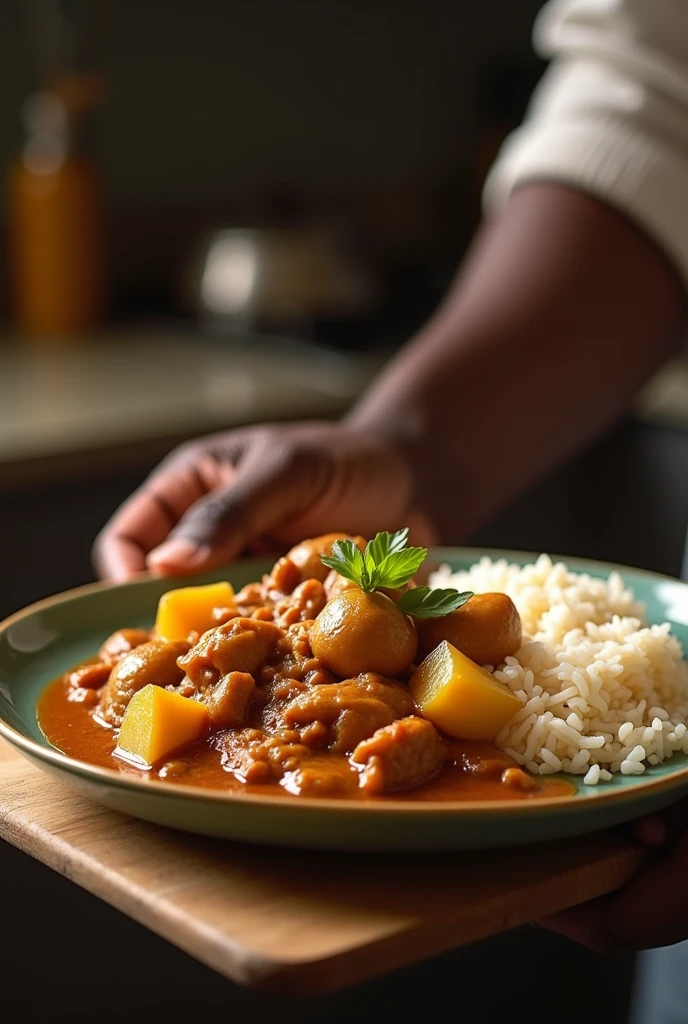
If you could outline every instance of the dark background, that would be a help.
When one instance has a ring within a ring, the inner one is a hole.
[[[9,167],[22,145],[21,103],[37,82],[39,44],[46,11],[63,6],[82,35],[80,65],[104,71],[107,91],[93,126],[94,144],[107,185],[111,311],[112,319],[184,313],[183,276],[195,242],[206,228],[223,223],[264,223],[316,215],[342,219],[393,284],[404,270],[404,292],[410,285],[431,305],[438,295],[433,275],[445,279],[466,243],[476,219],[483,176],[501,136],[518,121],[542,68],[530,46],[530,29],[539,1],[488,0],[480,4],[437,0],[369,0],[366,4],[341,0],[193,0],[148,0],[145,4],[79,0],[10,0],[0,6],[0,66],[4,70],[0,102],[0,167]]]
[[[480,184],[500,139],[519,119],[541,67],[530,52],[530,26],[539,2],[416,0],[291,0],[148,2],[108,4],[102,44],[92,51],[107,69],[110,93],[96,121],[96,148],[107,187],[110,306],[103,328],[182,323],[204,332],[184,296],[184,275],[195,243],[206,229],[223,224],[293,223],[319,216],[345,224],[384,282],[379,303],[356,321],[332,319],[309,325],[307,341],[348,351],[398,346],[429,313],[445,289],[478,220]],[[625,1021],[632,968],[631,958],[600,958],[537,928],[524,929],[335,996],[310,1001],[282,1000],[239,989],[5,844],[0,849],[0,903],[4,923],[0,965],[0,1004],[8,1021],[182,1021],[207,1012],[258,1021],[411,1021],[428,1012],[458,1018],[479,1007],[482,1021],[531,1021],[535,1012],[555,1013],[560,1024],[581,1020],[581,1004],[569,992],[595,1001],[595,1018],[615,1024]],[[607,559],[677,575],[680,570],[688,505],[688,432],[629,417],[592,448],[541,482],[468,541],[473,543]],[[0,479],[0,617],[41,597],[91,580],[90,545],[97,530],[172,444],[170,437],[132,447],[124,454],[106,450],[95,460],[28,464]],[[21,2],[0,4],[0,167],[8,168],[22,144],[19,107],[34,80]],[[5,242],[0,255],[2,347],[37,346],[19,336],[10,316]]]

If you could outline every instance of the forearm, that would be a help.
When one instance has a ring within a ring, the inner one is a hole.
[[[683,290],[668,261],[641,232],[611,208],[570,188],[544,184],[521,188],[513,196],[499,221],[483,230],[453,290],[428,326],[393,362],[347,418],[350,425],[388,439],[406,455],[414,471],[418,503],[431,514],[444,541],[459,540],[554,465],[614,422],[623,412],[638,389],[678,345],[684,314]]]

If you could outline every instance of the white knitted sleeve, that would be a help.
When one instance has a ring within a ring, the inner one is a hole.
[[[484,199],[487,214],[498,211],[514,188],[528,181],[553,180],[569,184],[606,201],[629,216],[662,246],[688,284],[688,0],[554,0],[541,11],[533,33],[537,52],[553,60],[532,99],[526,120],[507,140],[487,180]]]

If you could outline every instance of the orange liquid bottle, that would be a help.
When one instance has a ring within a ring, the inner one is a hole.
[[[104,314],[105,288],[102,185],[98,167],[85,148],[79,145],[79,111],[75,112],[59,93],[47,91],[30,96],[25,109],[27,137],[24,149],[9,174],[10,282],[14,324],[23,335],[48,339],[58,339],[81,334],[98,326]]]

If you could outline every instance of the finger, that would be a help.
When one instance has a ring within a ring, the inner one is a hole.
[[[296,458],[292,449],[263,443],[255,446],[240,465],[230,483],[195,502],[182,517],[166,541],[149,553],[146,564],[154,572],[165,575],[213,568],[227,563],[249,546],[309,505],[327,486],[330,474],[327,461],[312,454],[304,459]]]
[[[688,801],[681,801],[666,809],[660,814],[649,816],[638,820],[632,824],[632,832],[637,841],[642,845],[652,848],[666,848],[676,842],[688,824]]]
[[[101,544],[100,539],[96,539],[93,557],[94,570],[98,578],[115,582],[125,582],[133,578],[146,569],[145,554],[138,543],[124,535],[119,535],[113,538],[107,537]]]
[[[640,844],[651,848],[660,848],[666,844],[668,836],[668,832],[667,823],[660,815],[641,819],[633,823],[632,828],[633,835]]]
[[[542,924],[592,949],[603,952],[626,952],[666,945],[688,938],[688,893],[684,881],[688,868],[688,833],[684,833],[668,853],[653,860],[625,887],[616,893],[543,919]]]
[[[284,544],[268,538],[260,538],[248,542],[245,551],[246,554],[256,557],[275,557],[284,552],[285,548]]]
[[[100,576],[117,580],[124,580],[145,569],[147,553],[164,540],[188,508],[206,493],[213,481],[219,479],[217,467],[214,475],[207,460],[197,465],[181,460],[162,465],[115,514],[96,540],[94,558],[97,572]]]
[[[598,952],[615,952],[615,939],[608,931],[605,923],[606,913],[606,901],[609,897],[602,898],[544,917],[537,922],[540,926],[552,930],[578,944]]]

